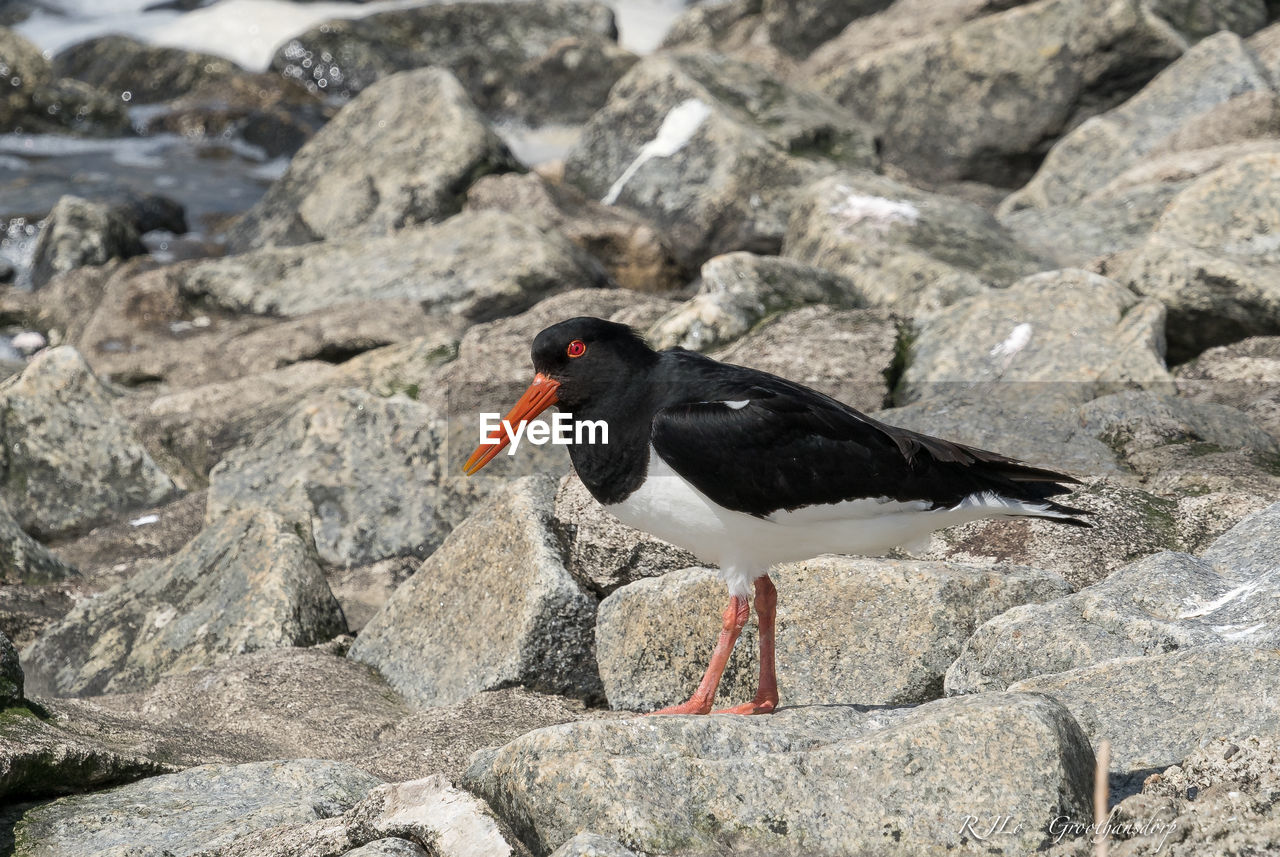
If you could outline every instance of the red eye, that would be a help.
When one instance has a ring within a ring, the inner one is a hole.
[[[581,357],[586,351],[586,346],[584,342],[580,340],[574,340],[567,346],[567,355],[571,358]]]

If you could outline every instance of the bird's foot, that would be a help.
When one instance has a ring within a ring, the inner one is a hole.
[[[710,713],[719,714],[752,715],[767,714],[772,714],[776,708],[778,700],[774,699],[755,699],[749,702],[727,708],[716,710]]]
[[[645,716],[664,715],[705,715],[711,712],[711,700],[703,701],[693,698],[681,704],[650,712]]]

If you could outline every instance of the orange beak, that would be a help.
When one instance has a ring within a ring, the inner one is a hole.
[[[561,383],[538,373],[533,382],[516,404],[504,418],[503,423],[511,425],[514,430],[524,423],[536,417],[547,408],[558,402],[557,391]],[[463,470],[468,475],[474,475],[500,453],[510,443],[510,438],[500,425],[487,436],[490,442],[480,444],[465,463]]]

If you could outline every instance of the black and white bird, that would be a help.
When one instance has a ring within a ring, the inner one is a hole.
[[[784,378],[715,360],[680,348],[655,352],[627,325],[582,316],[545,328],[532,343],[535,380],[505,419],[515,427],[554,404],[577,420],[604,420],[609,428],[608,443],[570,445],[571,460],[584,485],[602,506],[623,522],[683,548],[719,568],[731,596],[720,636],[703,680],[688,701],[655,714],[710,713],[719,680],[750,610],[748,598],[753,589],[759,626],[760,676],[755,699],[724,712],[749,714],[773,712],[779,700],[773,657],[776,592],[767,571],[775,565],[828,553],[874,555],[924,544],[935,530],[984,518],[1025,515],[1085,527],[1081,510],[1053,501],[1078,480],[994,453],[883,424],[830,397]],[[506,435],[479,446],[464,467],[472,475],[508,445]]]

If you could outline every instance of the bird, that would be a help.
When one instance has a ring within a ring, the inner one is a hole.
[[[688,700],[652,714],[711,714],[718,685],[738,636],[748,621],[754,592],[760,656],[757,690],[752,700],[713,713],[769,714],[780,702],[774,659],[777,591],[769,573],[774,566],[826,554],[881,555],[897,547],[918,548],[941,528],[992,517],[1032,517],[1088,528],[1087,512],[1051,499],[1071,491],[1076,478],[992,452],[885,424],[821,392],[769,373],[722,362],[679,347],[655,352],[635,330],[623,324],[586,316],[561,321],[537,333],[530,348],[535,379],[504,420],[515,428],[553,406],[576,421],[604,421],[609,433],[568,446],[572,466],[591,495],[618,520],[682,548],[719,569],[730,595],[708,669]],[[511,437],[501,426],[485,437],[463,467],[472,476],[496,457]]]

